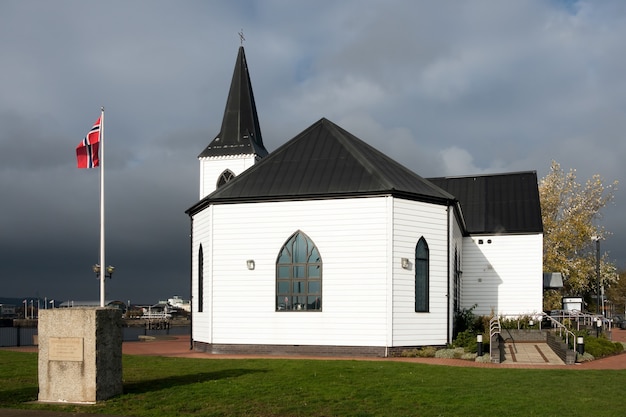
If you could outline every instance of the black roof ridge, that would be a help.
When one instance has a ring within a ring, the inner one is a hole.
[[[323,117],[320,122],[328,124],[329,128],[338,131],[336,137],[339,142],[353,154],[357,154],[361,163],[371,174],[375,174],[383,183],[382,185],[390,189],[394,189],[393,184],[391,184],[387,177],[367,158],[363,154],[352,142],[345,137],[347,136],[352,140],[357,140],[369,147],[372,146],[358,138],[329,120]]]
[[[474,174],[462,175],[444,176],[430,177],[426,177],[426,179],[458,179],[476,177],[484,177],[501,176],[505,176],[525,174],[532,174],[536,175],[538,171],[534,170],[527,170],[525,171],[508,172],[492,173]]]
[[[363,154],[362,150],[349,141],[345,140],[347,135],[352,141],[357,141],[371,150],[379,154],[390,163],[403,170],[409,174],[417,177],[422,180],[424,184],[429,186],[432,190],[440,194],[447,199],[453,201],[457,199],[454,196],[408,168],[378,150],[368,143],[327,119],[324,117],[318,121],[323,123],[327,122],[334,130],[337,130],[341,135],[337,137],[341,144],[350,150],[352,154],[357,154],[360,156],[359,160],[370,173],[374,174],[384,182],[383,185],[391,190],[396,190],[386,174],[373,164],[371,163],[370,159]]]

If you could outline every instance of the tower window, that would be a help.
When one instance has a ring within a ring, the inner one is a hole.
[[[219,188],[227,183],[232,180],[235,176],[235,174],[231,171],[228,169],[221,173],[217,183],[217,188]]]

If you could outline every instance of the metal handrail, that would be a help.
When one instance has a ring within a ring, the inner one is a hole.
[[[575,334],[567,328],[564,324],[545,313],[542,313],[542,317],[550,319],[549,320],[553,326],[559,329],[559,336],[563,338],[563,331],[565,331],[565,342],[569,347],[569,336],[572,335],[573,349],[575,351],[577,351],[576,347],[577,339]]]
[[[581,323],[587,326],[595,326],[597,321],[600,320],[603,326],[606,325],[609,332],[612,330],[612,322],[603,316],[601,315],[593,314],[576,310],[554,310],[549,316],[553,318],[556,317],[562,319],[568,319],[576,322],[577,330],[580,330]],[[544,313],[544,316],[548,316],[547,313]]]
[[[500,318],[497,316],[490,318],[490,333],[489,346],[490,362],[493,358],[492,354],[492,350],[493,346],[496,343],[493,343],[493,338],[495,335],[499,335],[501,333],[501,329]]]
[[[577,351],[577,339],[575,334],[571,331],[565,325],[548,314],[544,312],[537,314],[543,318],[547,318],[550,322],[553,328],[559,329],[559,336],[562,337],[565,332],[565,342],[569,347],[569,340],[571,335],[574,352]],[[491,341],[494,335],[499,334],[502,332],[500,320],[500,316],[497,316],[490,319],[490,355],[491,353],[492,345]],[[567,312],[568,314],[567,318],[582,317],[585,321],[593,316],[576,312]],[[526,314],[520,315],[515,314],[511,315],[503,315],[508,318],[519,317],[529,317]],[[534,318],[538,318],[536,314]]]

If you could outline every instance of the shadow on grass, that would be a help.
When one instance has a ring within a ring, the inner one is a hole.
[[[12,390],[4,390],[0,391],[0,407],[14,406],[13,405],[36,400],[38,396],[38,386],[31,386],[29,387],[25,387]]]
[[[264,370],[242,369],[228,369],[228,370],[180,375],[128,383],[124,383],[123,388],[125,394],[135,394],[152,392],[179,386],[190,385],[210,381],[240,377],[244,375],[264,372],[269,372]]]

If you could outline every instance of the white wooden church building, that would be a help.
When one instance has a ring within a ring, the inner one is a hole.
[[[454,312],[476,305],[475,314],[530,314],[542,311],[542,227],[536,172],[523,172],[447,178],[424,179],[327,119],[320,119],[270,154],[264,147],[243,46],[240,46],[220,132],[200,154],[200,201],[187,210],[192,227],[191,249],[192,342],[194,349],[217,353],[242,353],[263,352],[273,354],[304,353],[384,356],[406,347],[446,344],[452,340]]]

